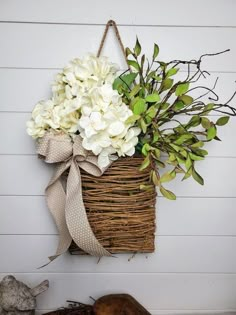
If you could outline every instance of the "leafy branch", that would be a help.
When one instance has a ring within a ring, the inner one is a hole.
[[[133,112],[133,116],[128,121],[141,128],[142,132],[139,137],[139,142],[136,148],[137,153],[143,154],[144,160],[140,168],[141,170],[151,165],[152,169],[150,177],[154,184],[159,187],[161,194],[170,199],[176,199],[174,193],[166,189],[163,184],[174,179],[179,172],[183,174],[182,181],[192,176],[199,184],[204,185],[204,180],[196,170],[195,166],[196,162],[204,159],[208,153],[203,147],[212,140],[220,140],[217,135],[218,128],[228,123],[230,116],[236,116],[236,109],[230,103],[236,95],[236,90],[225,103],[219,103],[219,97],[215,91],[218,77],[212,88],[201,84],[196,85],[201,78],[205,78],[211,74],[201,68],[203,58],[216,56],[228,52],[229,49],[221,52],[201,55],[198,60],[175,60],[164,62],[158,59],[159,51],[158,45],[154,44],[153,52],[151,61],[147,60],[145,54],[141,54],[142,48],[137,38],[134,49],[126,48],[127,62],[133,72],[126,71],[115,80],[113,87],[123,96],[123,100]],[[176,80],[180,67],[188,68],[186,76],[183,80]],[[213,112],[224,114],[215,121],[209,114]],[[160,176],[159,168],[165,169],[168,165],[172,168]],[[200,90],[204,92],[194,98],[191,92]],[[202,100],[208,96],[207,101]]]

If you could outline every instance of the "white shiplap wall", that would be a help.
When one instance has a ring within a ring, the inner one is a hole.
[[[96,258],[65,255],[43,269],[37,269],[54,250],[57,240],[57,232],[46,208],[43,194],[52,170],[35,157],[34,142],[25,134],[25,121],[29,118],[31,110],[36,102],[49,96],[50,88],[49,84],[56,72],[72,58],[97,49],[106,21],[111,18],[117,21],[125,45],[132,46],[137,34],[144,49],[150,54],[154,40],[160,44],[162,59],[185,58],[195,58],[206,52],[215,52],[231,48],[231,52],[226,55],[208,59],[205,67],[213,73],[209,80],[210,86],[216,77],[220,77],[218,91],[224,102],[235,90],[236,68],[235,56],[236,46],[236,22],[235,18],[236,4],[234,0],[165,1],[157,0],[137,1],[133,0],[112,2],[108,0],[93,1],[63,0],[0,0],[0,96],[0,259],[0,277],[11,272],[31,286],[46,278],[50,279],[50,289],[38,299],[39,313],[62,306],[67,298],[89,303],[89,296],[96,298],[104,294],[114,292],[127,292],[134,296],[154,314],[236,311],[236,190],[235,186],[236,170],[236,147],[235,142],[236,122],[232,120],[230,124],[219,132],[223,142],[211,144],[209,157],[198,166],[205,179],[205,187],[198,186],[194,181],[172,183],[170,187],[178,194],[178,200],[174,203],[158,197],[157,252],[151,255],[138,255],[128,262],[129,255],[120,255],[118,259],[103,258],[98,265]],[[110,32],[109,40],[103,52],[124,67],[124,63],[113,36]]]

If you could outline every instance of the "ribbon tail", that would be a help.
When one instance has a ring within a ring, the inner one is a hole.
[[[67,166],[65,164],[59,166],[49,184],[46,190],[46,194],[47,204],[56,224],[59,233],[59,237],[58,246],[55,255],[49,257],[50,262],[57,258],[59,256],[67,251],[72,241],[72,239],[66,224],[65,211],[66,199],[66,195],[60,180],[62,173],[66,170]]]
[[[84,205],[82,196],[81,177],[79,168],[73,159],[70,169],[67,181],[67,189],[66,204],[65,208],[66,210],[66,221],[69,232],[72,238],[79,248],[91,255],[99,257],[106,256],[112,256],[99,242],[95,236],[93,232],[89,223]]]

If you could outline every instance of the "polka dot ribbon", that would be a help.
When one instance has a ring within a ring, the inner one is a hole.
[[[55,172],[50,181],[46,189],[46,196],[48,207],[56,223],[59,233],[59,243],[55,255],[49,257],[50,262],[67,251],[70,245],[72,240],[84,251],[91,255],[100,257],[105,256],[112,256],[99,242],[96,238],[90,226],[84,205],[82,195],[81,179],[80,168],[84,170],[88,173],[95,176],[101,176],[106,169],[99,168],[96,156],[89,153],[82,147],[82,139],[79,135],[74,138],[73,143],[70,136],[58,134],[58,135],[47,133],[44,137],[40,139],[37,145],[37,152],[42,159],[47,163],[51,163],[56,164]],[[67,178],[66,187],[63,187],[61,176],[66,170],[70,170]]]

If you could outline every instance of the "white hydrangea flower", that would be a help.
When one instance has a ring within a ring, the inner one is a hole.
[[[79,112],[75,110],[71,111],[73,110],[69,109],[71,108],[66,106],[66,102],[63,103],[54,107],[54,109],[52,113],[52,120],[55,125],[58,125],[58,129],[60,129],[70,134],[70,133],[74,133],[77,131],[78,127],[77,128],[79,116]]]
[[[37,104],[32,112],[32,116],[30,121],[27,122],[27,130],[28,134],[34,138],[42,137],[45,133],[45,132],[49,127],[54,128],[58,128],[58,125],[53,122],[52,119],[52,112],[54,108],[55,104],[52,100],[47,100],[49,101],[41,101]]]
[[[38,126],[32,118],[31,120],[29,120],[26,124],[27,128],[27,132],[32,138],[36,139],[44,136],[44,135],[46,131],[47,130],[42,127]]]
[[[89,138],[90,137],[94,135],[107,128],[107,125],[103,118],[101,113],[99,112],[93,112],[89,115],[91,116],[82,116],[79,121],[79,124],[80,130],[84,130],[84,132],[85,136]]]
[[[118,157],[114,154],[116,154],[116,150],[113,147],[109,146],[109,147],[102,149],[102,150],[98,156],[98,164],[100,167],[101,168],[106,168],[109,164],[110,162],[118,159]]]
[[[85,149],[91,151],[96,155],[99,155],[105,147],[106,148],[107,148],[111,146],[111,140],[107,134],[107,133],[104,131],[90,137],[89,138],[85,136],[83,132],[79,134],[83,137],[83,139],[82,144]]]
[[[88,54],[82,59],[77,58],[71,61],[68,66],[65,67],[61,73],[56,76],[55,81],[52,86],[53,95],[53,99],[58,102],[60,102],[67,98],[68,99],[81,95],[89,91],[94,87],[101,86],[105,83],[112,84],[116,76],[118,70],[118,66],[110,62],[107,57],[101,56],[102,57],[97,57],[91,54]]]
[[[72,100],[66,100],[60,104],[56,104],[52,100],[44,101],[39,102],[35,107],[32,113],[31,120],[27,124],[27,130],[28,134],[34,138],[44,137],[43,136],[47,130],[51,129],[56,130],[61,130],[67,133],[75,133],[78,129],[78,120],[80,115],[78,110],[81,106],[81,99],[78,97]]]
[[[51,114],[55,104],[53,101],[49,100],[47,101],[41,101],[37,104],[32,112],[32,118],[38,126],[43,126],[48,123],[48,122],[51,118]]]
[[[135,151],[135,147],[138,142],[138,136],[141,130],[126,121],[134,114],[124,102],[123,104],[122,97],[112,86],[118,70],[117,66],[109,61],[106,57],[97,57],[93,55],[88,55],[81,59],[78,58],[71,61],[68,66],[64,68],[62,72],[57,75],[52,86],[52,91],[53,95],[51,100],[39,102],[33,110],[31,119],[27,124],[27,132],[34,138],[38,138],[43,137],[46,131],[51,131],[55,133],[62,132],[73,137],[79,133],[82,138],[82,144],[85,149],[90,151],[98,157],[98,165],[103,168],[109,165],[110,161],[123,156],[132,156]]]
[[[81,117],[78,122],[78,129],[83,140],[82,144],[84,148],[91,151],[96,155],[98,155],[98,163],[100,167],[104,167],[109,164],[110,158],[114,158],[114,154],[118,154],[118,156],[133,155],[135,151],[135,147],[138,142],[138,135],[140,132],[140,128],[134,128],[131,124],[127,124],[127,119],[133,114],[126,104],[122,103],[122,98],[117,91],[113,90],[111,84],[104,84],[103,86],[94,88],[87,96],[81,108]]]
[[[113,138],[112,141],[112,145],[115,149],[119,157],[127,155],[127,156],[131,156],[134,155],[135,151],[135,147],[138,143],[138,135],[139,135],[141,131],[140,128],[136,127],[131,127],[127,132],[124,138]]]

